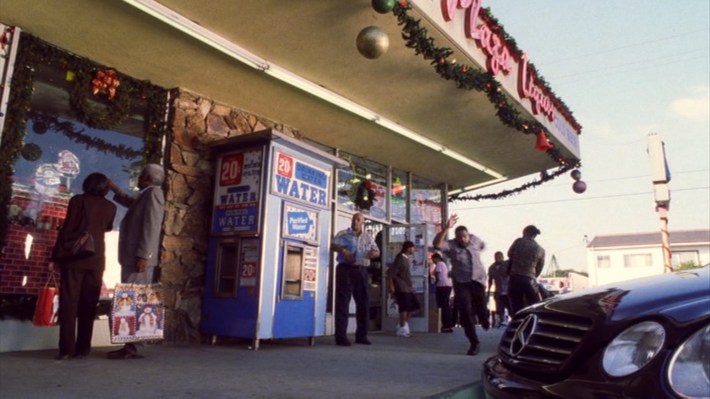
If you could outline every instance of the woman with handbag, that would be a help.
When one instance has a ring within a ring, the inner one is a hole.
[[[92,334],[105,266],[105,232],[112,230],[117,208],[115,204],[103,197],[109,192],[109,179],[101,173],[90,173],[82,184],[83,194],[74,195],[69,201],[66,218],[59,233],[53,254],[53,260],[59,265],[60,273],[59,314],[59,353],[56,359],[82,358],[88,355],[91,349]]]

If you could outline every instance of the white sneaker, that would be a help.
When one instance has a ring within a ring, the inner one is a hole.
[[[406,326],[404,327],[399,326],[397,329],[396,334],[396,336],[401,337],[410,337],[410,333],[407,327]]]

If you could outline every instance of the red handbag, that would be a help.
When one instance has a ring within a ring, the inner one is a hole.
[[[52,271],[44,287],[39,292],[36,304],[32,323],[36,326],[47,327],[56,326],[58,322],[59,294],[59,289],[56,278],[56,274]]]

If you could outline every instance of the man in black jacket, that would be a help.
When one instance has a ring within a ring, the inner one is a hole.
[[[542,233],[539,229],[533,225],[529,225],[524,228],[522,237],[516,239],[508,250],[509,264],[509,297],[513,314],[526,307],[540,301],[540,294],[536,278],[540,275],[544,266],[545,252],[543,248],[535,241],[535,237]]]

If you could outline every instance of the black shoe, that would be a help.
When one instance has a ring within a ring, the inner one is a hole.
[[[134,351],[132,351],[124,347],[124,348],[118,350],[112,351],[107,353],[107,358],[112,359],[134,359],[143,358],[143,356]]]
[[[360,344],[366,345],[370,345],[373,343],[366,338],[359,338],[355,340],[355,343]]]
[[[472,344],[467,352],[467,355],[472,356],[474,356],[478,354],[480,350],[480,344],[478,343],[474,344]]]
[[[345,339],[343,340],[336,340],[336,345],[341,346],[351,346],[352,344],[349,340]]]

